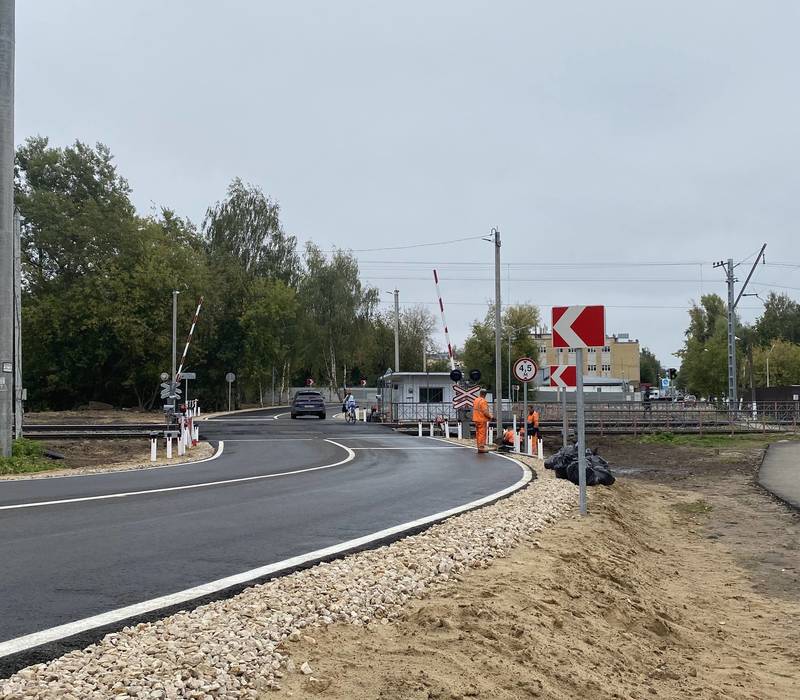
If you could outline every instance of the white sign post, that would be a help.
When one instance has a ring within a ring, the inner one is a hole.
[[[529,438],[527,428],[528,402],[527,394],[528,388],[528,384],[535,379],[538,369],[536,362],[527,356],[519,359],[514,363],[513,370],[513,374],[519,381],[523,383],[523,421],[526,427],[526,445]]]
[[[231,391],[232,383],[236,380],[236,375],[232,372],[228,372],[225,376],[225,380],[228,385],[228,412],[232,411],[231,410]]]

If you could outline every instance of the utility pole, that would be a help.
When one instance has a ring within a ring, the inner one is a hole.
[[[395,357],[395,372],[400,372],[399,337],[400,322],[399,299],[399,290],[395,288],[393,292],[394,298],[395,315],[394,324],[394,332],[395,334],[394,339],[395,345],[394,349]]]
[[[730,412],[738,412],[738,398],[736,352],[736,322],[735,309],[743,295],[758,263],[764,259],[764,252],[767,244],[764,243],[755,259],[748,275],[737,296],[735,296],[735,284],[737,280],[734,275],[734,270],[740,263],[734,264],[732,257],[726,261],[718,261],[713,264],[714,268],[722,267],[725,271],[728,295],[727,314],[728,354],[728,408]]]
[[[498,228],[493,228],[492,232],[495,249],[495,390],[494,394],[495,414],[498,434],[501,434],[502,426],[502,372],[501,349],[501,337],[502,333],[501,320],[501,245],[500,232]]]
[[[177,366],[177,358],[176,354],[177,350],[176,342],[177,330],[177,298],[180,292],[173,289],[172,296],[172,362],[171,385],[171,399],[174,405],[177,409]]]
[[[14,433],[17,439],[23,436],[23,400],[22,367],[21,311],[21,223],[19,211],[15,209],[14,218],[14,234],[13,238],[14,246]]]
[[[14,89],[15,29],[15,0],[0,0],[0,457],[10,456],[12,444],[11,433],[14,396],[13,387],[13,368],[14,346],[13,338],[14,318],[14,297],[13,290],[14,268],[13,220],[14,212]]]

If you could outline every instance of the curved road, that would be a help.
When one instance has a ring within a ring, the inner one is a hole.
[[[482,499],[495,498],[525,479],[516,462],[456,447],[441,441],[397,434],[380,425],[313,419],[290,420],[284,409],[235,414],[201,422],[201,435],[219,446],[215,458],[191,465],[94,475],[0,482],[0,671],[7,671],[90,641],[108,630],[191,601],[202,600],[290,569],[426,524],[425,519]]]

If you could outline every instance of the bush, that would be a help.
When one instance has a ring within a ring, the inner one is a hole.
[[[7,458],[0,457],[0,475],[36,472],[55,468],[57,464],[43,457],[43,448],[41,444],[33,440],[21,438],[12,442],[12,456]]]

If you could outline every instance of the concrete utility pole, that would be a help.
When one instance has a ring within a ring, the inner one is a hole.
[[[14,215],[14,233],[13,237],[14,247],[14,433],[17,438],[22,437],[23,433],[22,423],[23,419],[22,353],[21,322],[21,221],[18,209]]]
[[[12,409],[14,400],[13,383],[13,367],[14,345],[13,339],[14,317],[14,297],[13,293],[14,263],[13,225],[14,203],[13,171],[14,167],[14,90],[15,34],[15,0],[0,0],[0,457],[11,456],[11,445]]]
[[[495,381],[494,404],[498,434],[501,434],[502,424],[502,372],[501,339],[502,332],[501,317],[501,244],[499,228],[492,228],[495,250]]]
[[[736,321],[735,310],[745,291],[759,261],[763,260],[764,252],[767,244],[764,243],[755,259],[748,275],[737,296],[735,296],[735,281],[734,270],[741,262],[735,265],[732,258],[714,263],[713,268],[723,267],[725,270],[728,295],[727,313],[728,355],[728,408],[730,412],[738,412],[738,398],[736,352]]]
[[[399,337],[400,325],[399,296],[399,290],[395,288],[393,292],[394,298],[395,315],[394,324],[394,330],[395,334],[394,339],[395,345],[394,349],[395,355],[395,373],[400,371]]]

